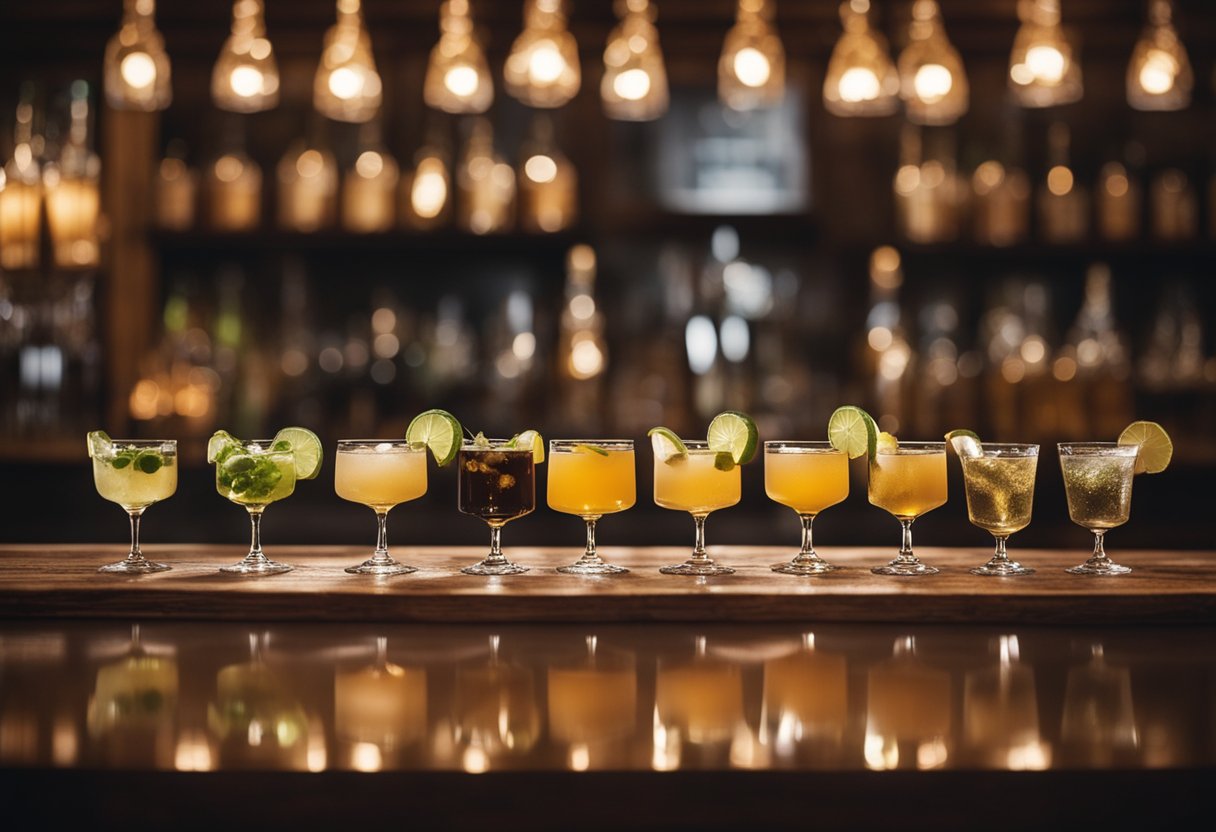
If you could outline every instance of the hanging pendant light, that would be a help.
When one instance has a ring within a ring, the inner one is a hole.
[[[468,0],[445,0],[440,9],[441,38],[431,52],[424,81],[424,100],[428,106],[453,114],[472,114],[486,112],[493,100],[493,84],[483,50],[475,37]]]
[[[363,24],[360,0],[337,0],[337,22],[326,33],[320,62],[314,80],[314,107],[323,115],[338,121],[357,123],[367,122],[378,113],[382,98],[382,82],[375,65],[369,36]]]
[[[170,65],[161,34],[154,25],[155,0],[124,0],[124,12],[120,30],[111,38],[106,47],[104,62],[104,79],[107,102],[115,109],[153,111],[164,110],[171,103]]]
[[[900,55],[898,63],[902,97],[905,103],[909,120],[917,124],[942,125],[955,122],[967,111],[969,104],[969,86],[960,55],[947,38],[936,0],[915,0],[912,11],[913,19],[909,29],[910,42]]]
[[[271,43],[265,33],[263,0],[235,0],[233,5],[231,33],[224,45],[213,69],[211,85],[213,100],[219,109],[240,113],[252,113],[271,109],[277,105],[279,96],[279,74]]]
[[[736,22],[727,35],[718,64],[718,98],[728,107],[739,111],[775,105],[783,99],[785,82],[785,55],[783,45],[772,22],[775,4],[766,0],[738,0]]]
[[[567,103],[578,91],[582,82],[576,41],[567,28],[563,0],[526,0],[524,16],[525,29],[515,40],[504,68],[504,83],[508,93],[529,106],[546,108],[559,107]]]
[[[668,86],[664,62],[654,21],[657,12],[648,0],[618,0],[617,9],[620,22],[610,35],[604,54],[605,70],[601,85],[601,96],[606,115],[613,120],[644,121],[656,119],[667,111],[669,100]]]
[[[1127,73],[1127,94],[1129,105],[1135,109],[1149,111],[1172,111],[1186,108],[1190,104],[1193,85],[1193,74],[1187,53],[1172,23],[1172,3],[1168,0],[1149,0],[1149,22],[1134,49]]]
[[[844,30],[835,46],[829,61],[824,87],[824,104],[829,113],[840,116],[880,116],[894,113],[898,105],[899,77],[889,55],[887,43],[882,35],[870,27],[868,16],[870,0],[848,0],[839,6]]]
[[[1018,0],[1018,14],[1021,25],[1016,35],[1010,59],[1010,85],[1019,103],[1027,107],[1047,107],[1075,102],[1081,98],[1083,89],[1080,63],[1072,47],[1060,26],[1060,11],[1059,0]]]

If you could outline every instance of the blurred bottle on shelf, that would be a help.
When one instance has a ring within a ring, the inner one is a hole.
[[[1132,142],[1127,148],[1124,161],[1110,161],[1101,168],[1095,195],[1097,225],[1100,236],[1107,240],[1123,242],[1139,238],[1141,230],[1141,200],[1142,188],[1138,170],[1143,157],[1143,147]]]
[[[396,221],[396,196],[399,178],[399,168],[396,160],[382,144],[379,123],[371,120],[360,129],[358,154],[352,167],[346,171],[342,181],[341,206],[342,228],[357,233],[383,232],[392,228]]]
[[[1185,172],[1172,168],[1161,171],[1152,181],[1150,189],[1150,207],[1153,237],[1159,240],[1174,242],[1193,239],[1198,234],[1198,198]]]
[[[208,221],[214,230],[231,232],[252,230],[258,227],[261,221],[262,171],[259,165],[245,153],[243,140],[239,134],[232,134],[226,144],[228,148],[209,167],[206,174],[205,187]]]
[[[1028,235],[1030,186],[1026,173],[1019,168],[1005,165],[994,159],[979,164],[972,177],[972,197],[971,201],[973,232],[976,243],[998,246],[1009,246],[1023,241]]]
[[[863,376],[871,386],[864,397],[873,403],[874,413],[881,429],[892,433],[901,429],[901,418],[907,420],[908,399],[907,395],[908,379],[907,373],[914,356],[906,331],[903,311],[899,299],[899,292],[904,280],[902,260],[897,248],[881,245],[872,252],[869,261],[870,303],[866,321],[865,343],[861,348],[863,358],[860,364]]]
[[[901,234],[911,242],[925,244],[951,241],[957,238],[961,201],[966,197],[957,177],[952,142],[943,141],[933,154],[924,153],[922,129],[909,124],[904,126],[900,142],[900,165],[894,181],[897,226]],[[952,133],[937,134],[942,140],[952,140]]]
[[[605,429],[603,391],[603,381],[608,362],[608,354],[605,336],[606,319],[596,300],[595,286],[597,265],[595,251],[590,245],[581,244],[571,247],[567,254],[564,305],[561,312],[557,357],[558,395],[561,422],[589,433],[597,433]]]
[[[1078,180],[1070,163],[1070,132],[1068,126],[1057,121],[1048,128],[1048,169],[1045,180],[1041,183],[1038,194],[1039,230],[1042,238],[1051,243],[1076,243],[1085,239],[1089,232],[1089,192]]]
[[[452,216],[453,191],[450,164],[451,153],[449,144],[438,122],[432,122],[427,128],[425,141],[415,154],[413,170],[403,171],[400,182],[399,215],[403,226],[420,230],[427,230],[447,224]]]
[[[568,228],[576,222],[578,205],[577,174],[573,164],[558,148],[551,119],[543,114],[534,117],[530,135],[520,148],[521,165],[517,180],[519,184],[519,215],[521,228],[527,231],[550,233]]]
[[[1114,316],[1113,289],[1110,267],[1103,263],[1096,263],[1090,266],[1086,276],[1083,302],[1055,365],[1056,377],[1075,382],[1075,388],[1081,398],[1074,418],[1060,421],[1058,436],[1067,439],[1086,439],[1116,437],[1133,417],[1134,405],[1130,380],[1130,360],[1127,341]]]
[[[35,108],[33,86],[28,84],[22,87],[14,124],[12,154],[0,173],[0,268],[12,271],[36,269],[40,263],[41,235],[42,171],[40,156],[44,141],[42,135],[34,129]]]
[[[160,228],[173,231],[187,231],[195,226],[198,197],[199,177],[198,172],[189,166],[186,160],[187,150],[185,143],[178,138],[169,143],[166,154],[157,167],[155,186],[155,221]]]
[[[84,80],[71,83],[69,111],[70,124],[66,141],[61,144],[57,160],[49,162],[43,168],[47,218],[52,245],[53,263],[59,269],[93,269],[100,263],[100,241],[99,237],[101,160],[91,147],[89,124],[90,117],[89,86]]]
[[[284,154],[277,166],[278,194],[278,225],[285,229],[303,232],[311,232],[333,226],[336,214],[338,173],[337,164],[332,153],[318,142],[300,139],[293,143]]]
[[[463,228],[476,234],[484,234],[508,230],[514,219],[516,186],[514,170],[495,152],[492,127],[487,119],[479,118],[474,121],[457,174],[459,192],[458,221]]]

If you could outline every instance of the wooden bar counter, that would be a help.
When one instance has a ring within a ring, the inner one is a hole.
[[[889,559],[891,551],[874,547],[825,549],[822,555],[843,568],[824,577],[802,578],[772,573],[770,566],[793,556],[790,547],[710,547],[713,558],[738,570],[734,575],[700,579],[659,574],[658,567],[682,561],[689,552],[683,547],[605,548],[603,557],[633,570],[625,575],[589,578],[556,573],[554,567],[573,561],[580,552],[567,548],[511,547],[506,554],[515,562],[532,568],[527,574],[502,578],[469,577],[458,570],[484,556],[481,547],[400,547],[393,556],[419,568],[416,573],[384,579],[346,574],[343,569],[368,557],[365,547],[272,546],[267,555],[298,567],[290,573],[252,578],[222,575],[217,568],[242,558],[243,547],[208,545],[154,545],[145,554],[172,565],[172,571],[136,577],[97,574],[96,567],[122,557],[123,546],[105,545],[0,545],[0,617],[109,617],[155,619],[483,622],[813,621],[1002,624],[1208,624],[1216,622],[1216,551],[1118,551],[1117,558],[1134,569],[1131,575],[1103,578],[1065,574],[1064,569],[1082,561],[1087,553],[1076,550],[1018,550],[1015,556],[1037,574],[1014,578],[982,578],[966,571],[989,557],[983,549],[918,548],[921,559],[942,569],[939,575],[914,578],[876,577],[868,569]]]

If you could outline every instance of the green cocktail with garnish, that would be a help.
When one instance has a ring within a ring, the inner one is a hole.
[[[173,495],[177,487],[176,440],[113,440],[101,430],[88,433],[88,452],[92,460],[95,486],[102,497],[123,507],[128,513],[131,532],[131,548],[125,560],[101,567],[98,571],[106,573],[143,574],[168,570],[170,566],[146,560],[140,549],[139,534],[142,515],[149,506]]]
[[[260,523],[266,506],[293,494],[297,481],[316,478],[323,460],[320,440],[312,432],[302,428],[285,428],[270,440],[240,440],[221,430],[214,434],[208,444],[208,461],[216,465],[216,488],[221,495],[246,509],[251,519],[251,547],[247,556],[239,563],[221,568],[221,572],[256,575],[273,574],[290,571],[292,566],[270,560],[263,553],[260,541]]]

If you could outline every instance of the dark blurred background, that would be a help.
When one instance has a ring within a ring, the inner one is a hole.
[[[25,250],[0,227],[0,477],[5,484],[3,540],[125,540],[125,519],[94,493],[83,434],[179,438],[183,457],[178,495],[149,513],[147,541],[241,542],[248,532],[241,512],[216,494],[203,446],[216,427],[253,438],[293,423],[316,429],[331,456],[319,478],[267,513],[268,543],[372,541],[371,513],[332,494],[332,451],[338,437],[399,436],[415,412],[441,406],[490,436],[536,427],[548,438],[632,437],[638,440],[638,506],[601,526],[602,545],[692,542],[689,517],[652,506],[646,429],[660,423],[694,438],[726,407],[751,412],[764,439],[821,439],[836,405],[860,403],[903,439],[934,439],[953,427],[973,427],[986,439],[1043,442],[1034,521],[1014,546],[1088,546],[1089,534],[1069,524],[1054,442],[1071,439],[1113,440],[1132,419],[1159,420],[1175,439],[1174,465],[1163,475],[1138,479],[1131,523],[1111,535],[1111,547],[1213,547],[1206,519],[1216,467],[1216,164],[1213,98],[1216,6],[1196,0],[1170,6],[1194,75],[1189,103],[1174,112],[1145,112],[1129,106],[1128,66],[1154,5],[1137,0],[1063,0],[1062,21],[1084,71],[1080,101],[1038,109],[1019,102],[1008,81],[1020,7],[1014,0],[943,0],[939,11],[971,86],[968,111],[951,125],[913,125],[902,105],[883,117],[848,117],[824,109],[830,57],[843,29],[836,2],[779,0],[772,23],[785,46],[785,91],[775,105],[741,112],[718,101],[718,59],[738,8],[734,0],[658,0],[656,22],[671,95],[666,112],[650,122],[610,119],[600,99],[605,47],[625,4],[580,0],[564,4],[583,73],[579,92],[560,108],[529,108],[503,89],[504,63],[523,25],[523,1],[470,3],[495,91],[484,115],[448,114],[423,102],[429,54],[439,38],[440,3],[429,0],[367,0],[361,9],[384,92],[373,119],[356,125],[319,115],[312,90],[334,2],[270,0],[264,18],[281,77],[278,106],[249,115],[217,108],[211,73],[233,22],[228,0],[159,3],[155,19],[172,67],[172,104],[155,113],[113,110],[102,95],[106,45],[124,15],[119,0],[49,0],[0,8],[0,151],[11,212],[31,165],[42,167],[46,220],[73,136],[98,155],[101,210],[94,237],[63,255],[45,220]],[[485,526],[456,514],[454,471],[432,472],[429,494],[393,513],[392,543],[482,543]],[[743,503],[710,519],[709,543],[796,543],[795,515],[765,499],[760,461],[745,469]],[[817,522],[817,543],[897,545],[898,524],[865,501],[865,469],[856,468],[852,496]],[[967,524],[960,471],[951,460],[951,502],[918,522],[918,542],[989,546],[987,534]],[[510,526],[506,542],[581,545],[581,521],[544,509],[542,466],[536,514]],[[867,16],[897,58],[910,41],[913,2],[876,0]]]

